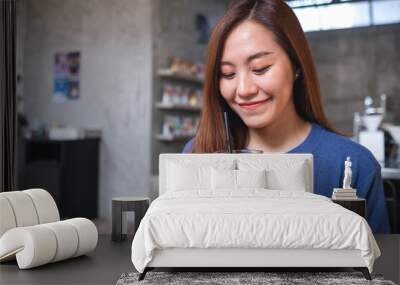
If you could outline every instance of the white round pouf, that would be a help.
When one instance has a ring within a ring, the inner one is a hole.
[[[0,193],[0,221],[1,219],[0,226],[0,237],[6,232],[10,229],[17,227],[15,217],[10,203],[7,198],[1,195],[3,193]]]
[[[8,231],[2,236],[0,244],[0,258],[9,255],[16,255],[17,262],[20,269],[26,269],[42,265],[51,262],[55,255],[57,247],[57,243],[56,238],[51,229],[39,225],[27,227],[15,228]]]
[[[34,204],[39,220],[39,224],[49,223],[59,221],[60,219],[59,213],[55,202],[51,195],[46,191],[42,189],[30,189],[22,191],[22,192],[30,196]]]
[[[0,262],[9,260],[16,259],[20,269],[26,269],[86,254],[96,248],[98,240],[98,232],[94,223],[86,218],[75,218],[63,221],[59,221],[59,215],[57,207],[53,198],[48,192],[42,189],[31,189],[23,191],[4,192],[0,193]]]
[[[75,254],[78,248],[79,239],[78,234],[74,228],[68,222],[60,221],[62,222],[57,222],[45,224],[41,226],[46,227],[52,230],[56,237],[57,243],[57,249],[54,257],[51,262],[55,262],[73,257]]]
[[[14,213],[17,227],[31,226],[39,223],[38,218],[35,207],[32,200],[29,195],[26,194],[21,191],[13,191],[9,192],[3,192],[0,194],[9,201]]]
[[[97,245],[98,239],[98,232],[96,227],[93,222],[87,219],[83,218],[72,218],[74,219],[65,220],[64,222],[68,223],[75,227],[78,233],[79,241],[78,248],[74,256],[74,257],[85,254],[95,249]]]

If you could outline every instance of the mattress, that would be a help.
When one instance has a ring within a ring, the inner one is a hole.
[[[132,243],[132,261],[137,271],[142,272],[148,263],[153,259],[155,250],[176,248],[183,249],[220,249],[224,248],[267,249],[308,249],[359,250],[366,266],[372,272],[374,260],[380,255],[380,251],[369,227],[364,218],[332,202],[326,197],[307,192],[258,189],[248,189],[239,191],[211,193],[196,191],[184,191],[168,192],[155,199],[141,222]]]

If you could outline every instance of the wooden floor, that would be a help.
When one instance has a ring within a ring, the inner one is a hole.
[[[131,239],[118,243],[112,242],[110,235],[100,235],[98,245],[95,251],[88,255],[28,270],[19,270],[17,266],[16,262],[11,262],[0,264],[0,285],[17,284],[115,284],[121,274],[125,272],[133,272],[134,268],[131,262],[130,253]],[[400,284],[400,235],[377,235],[376,239],[382,252],[382,256],[375,262],[374,272],[383,274],[385,278]]]

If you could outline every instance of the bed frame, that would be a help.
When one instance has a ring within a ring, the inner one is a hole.
[[[251,268],[337,268],[349,267],[362,272],[367,281],[372,279],[359,250],[340,250],[318,249],[268,249],[238,248],[211,248],[207,249],[189,248],[170,248],[168,249],[159,249],[155,250],[152,261],[148,264],[143,273],[139,274],[139,280],[143,280],[147,272],[156,268],[228,268],[237,269],[237,271],[244,271]],[[271,160],[287,159],[294,160],[305,160],[309,164],[308,185],[306,191],[313,192],[313,159],[312,154],[212,154],[205,155],[194,154],[161,154],[159,161],[159,193],[162,194],[166,191],[167,162],[185,159],[201,161],[211,161],[215,159],[226,158],[232,159],[243,158],[253,158]]]
[[[236,248],[216,249],[171,248],[171,249],[156,250],[152,260],[145,269],[139,276],[139,280],[143,280],[147,272],[156,268],[234,268],[241,272],[251,268],[327,268],[349,267],[362,272],[367,281],[372,279],[359,250],[336,250],[314,249],[240,249]]]

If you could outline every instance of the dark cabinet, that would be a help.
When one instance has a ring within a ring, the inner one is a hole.
[[[391,226],[391,233],[396,234],[400,234],[400,180],[400,176],[398,176],[391,179],[389,178],[384,179],[383,182],[386,202],[389,219]],[[396,172],[400,173],[397,169]]]
[[[367,217],[366,204],[366,200],[361,198],[355,198],[351,200],[344,200],[336,199],[332,199],[333,202],[340,205],[345,208],[356,213],[362,217],[366,219]]]
[[[80,217],[93,218],[97,217],[98,201],[98,180],[99,158],[99,146],[100,140],[96,138],[89,139],[67,140],[37,140],[33,139],[25,140],[20,144],[23,157],[20,161],[21,165],[19,187],[20,189],[35,188],[42,188],[50,192],[55,200],[61,215],[64,218]]]

